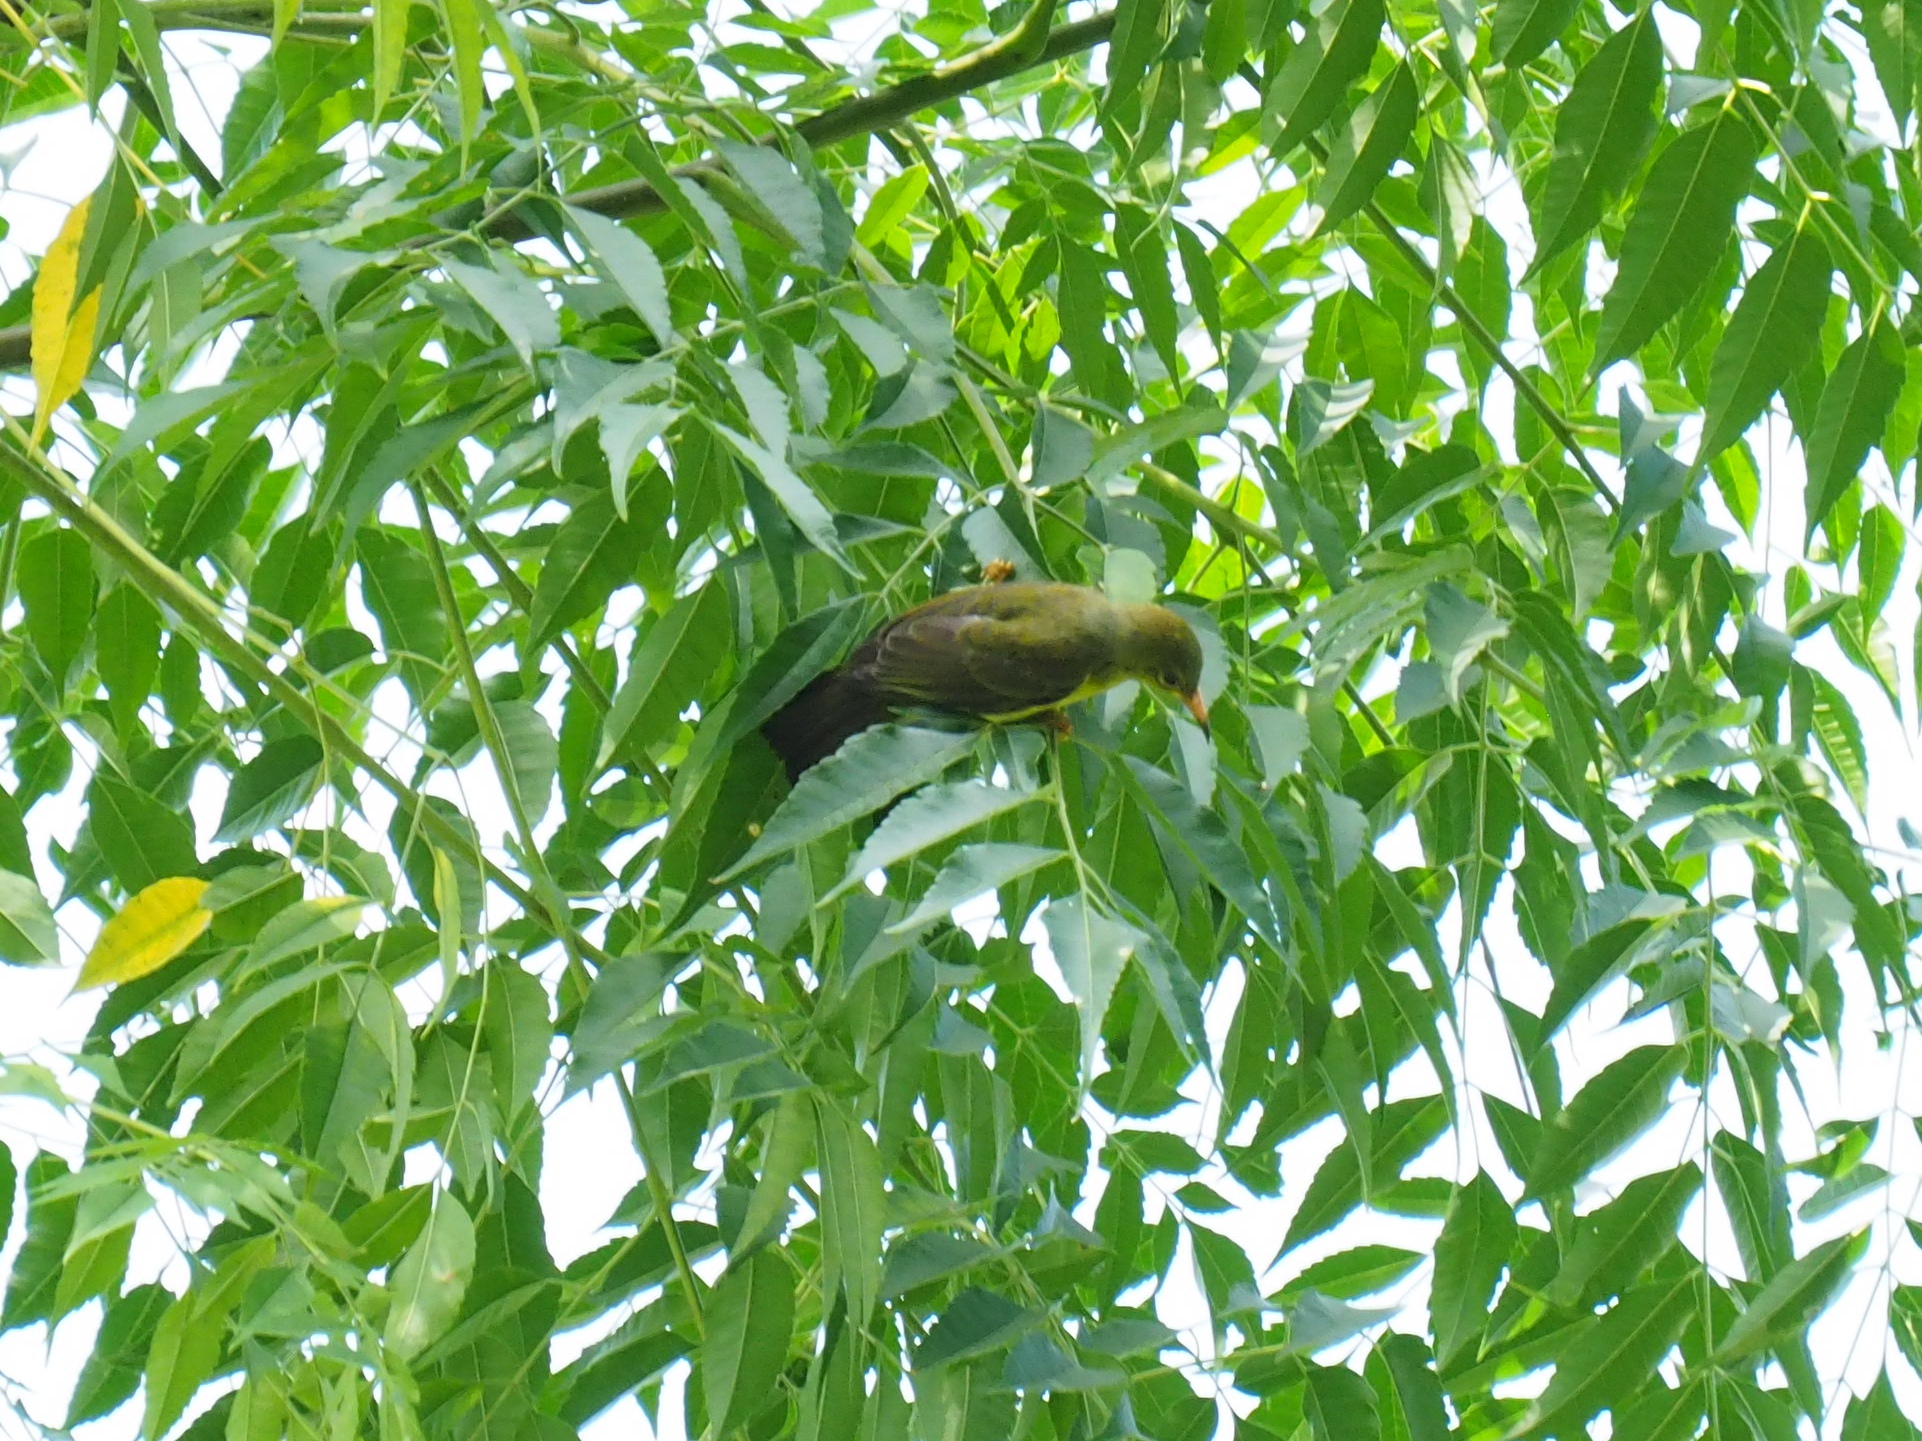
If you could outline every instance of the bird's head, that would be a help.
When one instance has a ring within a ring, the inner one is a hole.
[[[1171,693],[1180,700],[1205,731],[1208,726],[1208,712],[1199,690],[1203,660],[1200,643],[1188,622],[1173,612],[1156,605],[1130,606],[1123,630],[1120,659],[1129,674]]]

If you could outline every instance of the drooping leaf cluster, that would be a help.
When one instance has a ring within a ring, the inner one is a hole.
[[[0,435],[1,959],[67,962],[54,913],[89,945],[84,1154],[21,1153],[25,1215],[0,1327],[103,1317],[64,1425],[138,1401],[143,1436],[569,1437],[625,1398],[690,1437],[1411,1438],[1585,1435],[1784,1438],[1842,1411],[1849,1435],[1913,1436],[1891,1385],[1838,1401],[1809,1349],[1812,1327],[1856,1268],[1900,1243],[1882,1211],[1882,1101],[1816,1134],[1796,1122],[1800,1068],[1835,1065],[1845,978],[1877,1026],[1905,1024],[1918,913],[1862,837],[1876,787],[1862,702],[1913,715],[1913,481],[1922,381],[1910,344],[1922,187],[1908,133],[1922,76],[1907,8],[1696,3],[1619,12],[1589,0],[1124,1],[1114,9],[619,6],[94,3],[29,9],[4,74],[7,124],[89,104],[116,130],[112,163],[0,318],[40,403]],[[1076,708],[1071,738],[906,714],[788,785],[757,727],[884,616],[998,566],[1176,606],[1204,637],[1211,736],[1131,686]],[[548,1122],[593,1097],[620,1114],[639,1183],[578,1256],[550,1251],[566,1168]],[[163,31],[257,32],[212,152]],[[1888,1317],[1901,1357],[1922,1366],[1919,1292],[1895,1287]],[[130,1285],[129,1256],[164,1233],[190,1264]],[[1725,1219],[1739,1266],[1701,1252],[1703,1209]],[[146,1223],[157,1199],[203,1220],[184,1238]],[[56,1077],[19,1063],[9,1088],[57,1099]],[[1688,1115],[1683,1153],[1634,1143]]]

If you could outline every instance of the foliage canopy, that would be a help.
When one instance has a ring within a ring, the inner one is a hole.
[[[115,136],[111,165],[0,316],[0,358],[31,369],[38,403],[1,434],[0,959],[75,962],[104,997],[72,1079],[85,1157],[22,1156],[27,1204],[0,1327],[104,1315],[63,1426],[136,1402],[144,1436],[566,1437],[629,1394],[670,1434],[822,1438],[1574,1438],[1606,1410],[1616,1437],[1914,1436],[1886,1377],[1863,1399],[1825,1393],[1808,1335],[1851,1273],[1901,1240],[1878,1206],[1893,1108],[1810,1132],[1793,1115],[1800,1076],[1834,1064],[1844,997],[1902,1025],[1919,914],[1859,835],[1874,781],[1857,700],[1913,714],[1912,483],[1922,392],[1911,336],[1922,184],[1909,134],[1921,84],[1913,6],[1455,0],[1124,0],[1113,10],[1013,4],[497,7],[484,0],[99,0],[28,7],[7,40],[5,122],[94,105]],[[860,737],[790,790],[755,727],[882,617],[993,563],[1179,606],[1205,635],[1213,738],[1129,688],[1080,708],[1070,741],[911,716]],[[618,1102],[641,1181],[578,1257],[550,1252],[549,1120],[583,1091]],[[211,150],[166,45],[185,30],[259,34]],[[185,1286],[127,1282],[135,1239],[178,1243]],[[1893,1338],[1922,1365],[1922,1288],[1892,1288]],[[1704,1209],[1726,1219],[1739,1264],[1701,1255]],[[6,1085],[58,1103],[62,1081],[15,1061]],[[1201,1322],[1176,1333],[1157,1307],[1186,1294]]]

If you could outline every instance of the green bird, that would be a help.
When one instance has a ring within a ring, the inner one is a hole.
[[[1208,714],[1199,689],[1203,653],[1188,622],[1158,605],[1117,603],[1094,588],[1068,584],[1018,582],[971,587],[941,595],[886,621],[860,644],[843,664],[818,676],[761,727],[793,780],[848,739],[903,708],[929,707],[992,722],[1038,718],[1132,678],[1172,693],[1205,728]]]

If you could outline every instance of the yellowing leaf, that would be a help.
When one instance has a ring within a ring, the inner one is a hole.
[[[100,299],[98,287],[75,306],[74,291],[78,276],[80,250],[90,202],[84,199],[73,208],[41,263],[34,291],[31,321],[32,371],[37,393],[33,430],[33,441],[37,445],[52,414],[77,392],[90,364]]]
[[[206,930],[213,913],[200,905],[209,883],[194,878],[174,877],[157,880],[134,896],[103,927],[82,968],[75,985],[76,991],[129,981],[150,974],[180,953]]]

